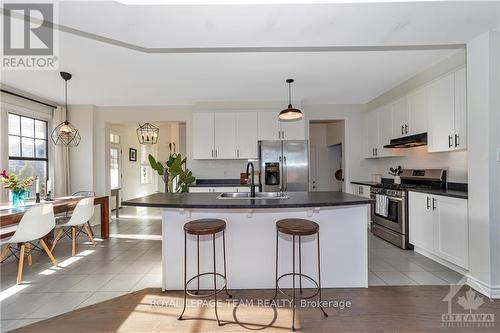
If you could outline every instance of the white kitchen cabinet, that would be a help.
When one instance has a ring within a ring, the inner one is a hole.
[[[436,152],[449,151],[466,148],[466,88],[465,69],[461,69],[435,81],[429,85],[429,107],[430,113],[429,117],[428,148],[428,152]]]
[[[434,196],[432,205],[434,210],[434,253],[440,257],[461,267],[468,268],[468,217],[467,200],[450,197],[440,196]]]
[[[258,140],[281,140],[281,132],[280,123],[278,119],[278,112],[263,111],[258,113]]]
[[[258,116],[256,112],[236,112],[236,158],[251,159],[258,157]]]
[[[214,112],[202,112],[198,113],[193,113],[193,159],[210,159],[214,158],[214,141],[215,135]]]
[[[366,185],[356,184],[351,184],[351,192],[354,196],[355,195],[361,196],[366,198],[370,198],[370,186]]]
[[[383,148],[385,147],[383,146],[389,144],[393,136],[393,120],[392,111],[390,106],[387,105],[380,108],[379,109],[378,129],[379,133],[378,138],[378,145],[376,151],[376,157],[383,157],[392,156],[395,151],[394,149]]]
[[[429,152],[435,152],[453,150],[454,148],[453,144],[455,103],[454,74],[452,73],[436,81],[429,85],[429,102],[430,114],[428,140],[428,148]]]
[[[231,112],[215,112],[214,116],[215,130],[215,147],[214,157],[218,159],[233,159],[237,157],[236,136],[236,117],[235,113]]]
[[[411,93],[407,95],[406,99],[407,105],[407,121],[405,129],[406,135],[412,135],[424,133],[428,132],[428,115],[429,111],[428,100],[428,87],[422,87]]]
[[[280,123],[281,135],[281,139],[286,140],[305,140],[305,121],[303,116],[300,120],[286,121],[279,121]]]
[[[424,250],[449,262],[464,268],[468,269],[468,217],[467,200],[463,199],[444,196],[413,192],[409,192],[409,221],[410,243]]]
[[[391,125],[392,127],[392,134],[391,138],[399,138],[407,135],[409,129],[408,120],[408,111],[406,97],[403,97],[396,101],[391,104],[390,107],[392,110],[392,115],[393,117]]]
[[[431,204],[432,198],[430,195],[422,193],[413,192],[409,192],[409,201],[408,205],[409,213],[409,239],[411,244],[427,251],[432,252],[434,248],[434,240],[433,236],[434,234],[433,213]]]
[[[376,157],[376,149],[378,148],[379,136],[378,124],[379,120],[379,115],[378,110],[374,110],[369,112],[365,115],[365,155],[368,158],[372,158]]]
[[[455,135],[454,139],[455,149],[467,149],[467,113],[466,90],[466,72],[465,67],[455,72]]]

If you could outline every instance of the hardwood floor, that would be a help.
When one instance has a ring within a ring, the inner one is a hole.
[[[218,327],[215,320],[212,304],[205,303],[199,304],[189,302],[185,315],[185,320],[180,321],[176,319],[182,309],[182,292],[169,292],[163,293],[158,289],[145,289],[80,309],[18,329],[12,332],[72,332],[76,333],[83,332],[237,332],[257,330],[268,332],[285,332],[290,330],[291,310],[287,302],[279,303],[277,308],[264,303],[274,295],[272,290],[232,291],[233,299],[222,299],[219,304],[219,316],[223,325]],[[320,310],[312,306],[299,308],[297,312],[296,327],[298,331],[309,332],[402,332],[458,331],[499,332],[494,322],[454,323],[450,326],[442,322],[442,315],[448,313],[448,303],[443,300],[451,290],[448,286],[401,286],[395,287],[381,286],[364,289],[328,289],[324,291],[324,299],[331,303],[326,309],[329,314],[329,318],[324,318]],[[469,287],[464,287],[452,298],[451,311],[455,314],[492,314],[489,318],[500,317],[500,301],[492,301],[478,294],[465,295]],[[482,297],[482,303],[477,309],[473,306],[480,304],[477,297]],[[459,298],[464,296],[468,303],[463,299],[458,303]],[[472,310],[468,310],[467,304],[472,305]],[[462,308],[465,303],[467,309]]]

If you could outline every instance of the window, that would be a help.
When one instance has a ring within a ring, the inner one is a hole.
[[[115,189],[120,187],[120,177],[119,156],[119,148],[112,147],[110,150],[110,181],[111,189]]]
[[[149,145],[141,145],[141,165],[140,169],[141,175],[141,184],[150,184],[152,181],[151,167],[150,166],[148,157],[151,151],[151,146]]]
[[[9,171],[17,174],[22,177],[37,176],[43,181],[48,178],[48,125],[47,121],[37,119],[18,115],[9,112],[8,117],[8,133],[9,155]]]

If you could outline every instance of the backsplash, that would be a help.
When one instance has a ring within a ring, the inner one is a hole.
[[[389,167],[395,167],[400,165],[404,168],[411,168],[415,169],[424,168],[441,168],[447,170],[447,180],[450,182],[463,183],[467,183],[467,151],[458,151],[435,153],[428,153],[427,146],[417,147],[398,150],[405,156],[401,157],[387,158],[368,160],[370,174],[377,173],[381,174],[385,178],[394,178],[388,174]]]

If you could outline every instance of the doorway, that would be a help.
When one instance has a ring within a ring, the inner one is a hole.
[[[343,120],[330,120],[326,121],[311,121],[309,125],[310,141],[310,191],[345,191],[343,174],[344,166],[345,146],[345,125]]]

